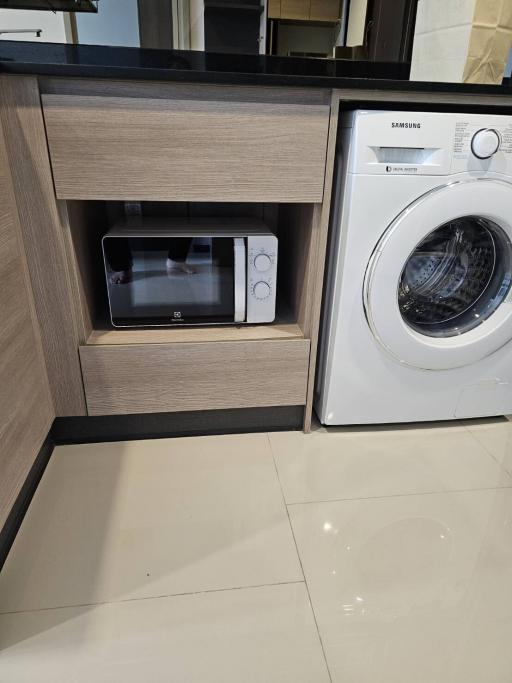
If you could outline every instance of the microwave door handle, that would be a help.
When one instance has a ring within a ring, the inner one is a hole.
[[[245,322],[246,316],[246,251],[244,238],[234,238],[234,322]]]

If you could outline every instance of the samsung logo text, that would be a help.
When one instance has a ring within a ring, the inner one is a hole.
[[[419,129],[421,128],[421,124],[419,123],[403,122],[392,122],[391,125],[392,128],[410,128]]]

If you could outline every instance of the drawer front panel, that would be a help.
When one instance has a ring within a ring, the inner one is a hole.
[[[89,415],[102,415],[272,406],[305,404],[309,357],[309,339],[271,341],[98,346],[81,346],[80,353],[88,411]]]
[[[322,202],[329,115],[328,105],[255,102],[153,99],[122,97],[59,95],[41,96],[57,197],[64,199],[207,201]]]

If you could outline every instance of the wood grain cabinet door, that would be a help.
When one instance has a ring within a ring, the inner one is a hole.
[[[310,0],[281,0],[281,19],[300,20],[309,20],[310,12]]]
[[[281,0],[268,0],[268,6],[267,15],[269,19],[279,19],[281,16]]]
[[[339,20],[340,16],[340,0],[311,0],[310,13],[310,21],[322,21],[335,22]]]
[[[18,219],[6,157],[3,134],[0,129],[0,310],[1,314],[0,337],[0,531],[4,525],[47,434],[53,420],[54,414],[39,333],[36,325],[25,262],[22,250]]]
[[[308,372],[310,341],[304,339],[236,342],[86,346],[79,347],[89,415],[99,415],[241,408],[305,404]]]
[[[254,101],[223,101],[187,99],[156,99],[123,97],[46,94],[42,98],[50,155],[57,197],[64,199],[289,202],[322,202],[329,114],[329,105]]]

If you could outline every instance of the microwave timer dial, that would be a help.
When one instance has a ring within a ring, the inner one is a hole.
[[[272,265],[272,261],[269,255],[265,253],[259,253],[254,259],[254,265],[255,269],[259,272],[265,272],[269,270]]]
[[[271,292],[271,287],[267,282],[263,281],[259,281],[254,285],[253,290],[253,294],[257,299],[262,300],[268,298]]]

